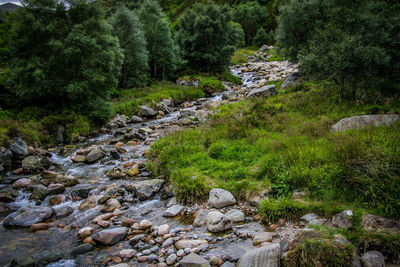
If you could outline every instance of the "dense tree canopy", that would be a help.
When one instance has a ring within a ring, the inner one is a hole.
[[[118,37],[121,49],[123,49],[124,56],[124,60],[119,81],[120,87],[134,87],[143,86],[146,81],[148,70],[148,53],[146,47],[146,42],[141,27],[142,27],[136,15],[125,7],[122,7],[111,17],[110,22],[113,28],[113,34]]]
[[[15,33],[12,44],[11,80],[11,87],[16,96],[25,103],[48,105],[59,108],[71,108],[80,112],[86,112],[96,119],[101,120],[106,119],[109,113],[105,100],[109,97],[109,90],[117,85],[118,77],[122,61],[122,54],[117,39],[111,35],[111,28],[105,20],[102,10],[94,3],[88,0],[65,1],[49,0],[44,1],[34,0],[25,0],[25,7],[18,10],[16,14],[18,23],[15,28]]]
[[[197,71],[210,73],[221,72],[225,70],[230,63],[231,57],[235,51],[235,47],[240,41],[231,39],[234,35],[239,37],[237,26],[232,23],[232,17],[230,9],[226,6],[218,6],[214,4],[198,4],[191,9],[186,11],[179,20],[179,29],[176,35],[176,39],[182,51],[182,56],[187,62],[187,66]]]

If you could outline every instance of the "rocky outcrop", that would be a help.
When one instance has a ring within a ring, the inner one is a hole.
[[[393,124],[400,119],[400,115],[363,115],[361,116],[357,116],[345,118],[341,120],[332,126],[332,132],[340,132],[345,131],[350,129],[354,129],[359,130],[364,128],[373,126],[377,127],[382,126],[389,126]]]
[[[53,215],[53,211],[51,208],[45,207],[34,207],[36,208],[31,208],[26,210],[22,208],[16,212],[13,213],[6,217],[3,223],[4,227],[29,227],[34,224],[39,223],[49,218]]]
[[[227,206],[236,204],[236,200],[232,194],[228,191],[223,189],[217,188],[215,188],[210,190],[209,194],[209,198],[208,202],[210,206],[217,208],[222,208]]]
[[[221,232],[230,229],[232,226],[232,220],[227,216],[218,211],[210,211],[207,215],[206,220],[207,230],[213,233]]]
[[[270,244],[263,246],[259,248],[253,249],[247,252],[240,259],[237,266],[240,267],[276,267],[280,266],[280,256],[281,252],[280,250],[280,246],[277,242],[276,244]]]
[[[246,98],[257,97],[264,97],[273,95],[277,94],[277,90],[275,85],[273,84],[271,85],[263,86],[263,87],[251,90],[247,95]]]

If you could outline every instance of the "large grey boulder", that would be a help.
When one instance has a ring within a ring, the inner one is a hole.
[[[265,96],[269,96],[277,94],[277,90],[275,85],[273,84],[271,85],[263,86],[263,87],[251,90],[247,95],[246,98]]]
[[[101,231],[93,236],[93,240],[94,240],[99,243],[106,245],[111,245],[116,243],[122,240],[127,234],[127,228],[123,227],[119,227],[117,228],[109,229]]]
[[[337,227],[345,229],[349,229],[353,227],[352,216],[353,216],[353,212],[350,210],[345,210],[341,212],[332,217],[332,224]]]
[[[381,126],[389,126],[393,124],[400,119],[400,115],[364,115],[360,116],[348,117],[341,120],[332,126],[332,132],[340,132],[351,129],[357,129],[357,130],[372,126],[378,127]]]
[[[91,150],[89,154],[86,157],[86,161],[89,163],[93,163],[97,161],[105,156],[104,152],[100,151],[100,150],[96,148],[92,150]]]
[[[381,252],[375,251],[370,251],[366,253],[361,257],[361,262],[363,267],[385,267],[385,262],[384,257]]]
[[[43,169],[47,169],[50,165],[50,164],[49,160],[45,157],[37,156],[27,156],[22,162],[22,167],[26,173],[38,173],[42,171]]]
[[[302,77],[298,71],[296,71],[292,73],[284,80],[285,81],[281,84],[280,89],[284,90],[288,89],[297,85],[302,82]]]
[[[156,117],[158,113],[153,109],[147,106],[143,106],[139,107],[141,108],[141,116],[151,118]]]
[[[210,265],[207,260],[194,253],[190,253],[190,254],[182,258],[182,259],[180,262],[181,266],[184,267],[209,267]]]
[[[215,233],[227,230],[231,228],[232,226],[232,220],[227,216],[218,211],[210,211],[207,215],[206,219],[206,223],[208,231]]]
[[[135,190],[135,192],[139,200],[144,200],[150,198],[154,193],[158,192],[161,188],[165,181],[161,179],[154,179],[150,180],[147,180],[138,182],[133,186]]]
[[[280,264],[280,258],[281,252],[279,243],[275,243],[277,244],[273,244],[262,246],[262,247],[250,250],[243,255],[240,259],[237,266],[240,267],[278,267]]]
[[[208,203],[213,207],[218,208],[222,208],[227,206],[236,204],[236,200],[232,194],[228,191],[223,189],[217,188],[215,188],[210,190]]]
[[[10,149],[13,154],[14,157],[20,159],[22,159],[28,156],[29,154],[28,147],[26,143],[21,139],[17,137],[12,139],[12,144],[10,145]]]
[[[3,223],[4,227],[29,227],[35,223],[39,223],[49,218],[53,215],[53,211],[51,208],[45,207],[37,207],[33,208],[27,209],[22,208],[6,217]]]

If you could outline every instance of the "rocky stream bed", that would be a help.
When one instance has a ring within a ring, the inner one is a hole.
[[[290,74],[297,70],[287,62],[264,62],[254,55],[248,64],[232,67],[232,73],[244,80],[241,86],[225,85],[227,90],[210,97],[176,106],[169,100],[162,101],[156,110],[142,106],[142,117],[117,116],[99,133],[90,138],[82,138],[79,143],[46,150],[39,147],[29,147],[18,138],[10,148],[1,150],[3,169],[11,166],[11,160],[23,166],[7,172],[0,181],[0,266],[116,266],[120,267],[135,266],[279,266],[281,255],[287,251],[291,242],[299,231],[308,231],[304,228],[309,222],[324,223],[328,221],[311,214],[304,216],[300,222],[291,223],[280,219],[277,224],[266,226],[261,223],[255,207],[245,203],[238,203],[230,193],[222,189],[211,190],[208,202],[201,205],[183,206],[176,202],[172,188],[165,180],[150,176],[145,166],[146,152],[154,141],[166,134],[188,127],[193,127],[205,120],[212,112],[211,107],[246,97],[275,94],[276,88],[265,84],[269,81],[276,81],[290,77],[287,81],[293,83],[295,79]],[[346,211],[339,223],[345,221],[351,211]],[[255,199],[253,204],[257,204],[260,199]]]

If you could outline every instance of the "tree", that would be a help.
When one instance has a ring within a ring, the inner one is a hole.
[[[234,10],[234,14],[233,17],[235,22],[241,24],[245,34],[245,39],[246,45],[251,44],[258,30],[259,29],[267,25],[268,19],[268,10],[257,2],[249,2],[238,5]]]
[[[148,71],[148,53],[146,47],[146,42],[140,24],[136,15],[125,7],[122,7],[111,17],[110,22],[113,28],[114,35],[118,37],[120,46],[124,54],[124,61],[122,66],[121,75],[119,79],[119,87],[137,87],[145,85]]]
[[[263,28],[260,28],[255,36],[253,40],[253,45],[259,47],[265,44],[272,44],[274,39],[273,38],[273,33],[267,34]]]
[[[111,88],[116,86],[122,62],[122,54],[117,39],[111,35],[111,26],[105,21],[103,12],[96,4],[89,0],[73,0],[69,1],[47,0],[25,0],[24,7],[16,11],[17,21],[12,41],[10,75],[10,88],[23,103],[40,105],[60,109],[68,108],[79,112],[89,114],[93,119],[104,121],[110,113],[106,102]]]
[[[143,29],[147,43],[147,48],[149,55],[149,64],[151,75],[151,77],[159,79],[165,79],[172,75],[176,69],[177,61],[176,51],[174,42],[172,38],[168,23],[164,17],[164,15],[157,3],[151,0],[146,0],[139,10],[139,18],[143,25]]]
[[[183,59],[187,61],[187,66],[197,71],[211,73],[222,72],[226,70],[230,63],[231,58],[239,41],[232,38],[237,30],[232,22],[232,17],[230,9],[226,6],[218,6],[214,4],[196,4],[193,8],[186,11],[179,19],[179,28],[176,34],[176,39],[181,49]]]

